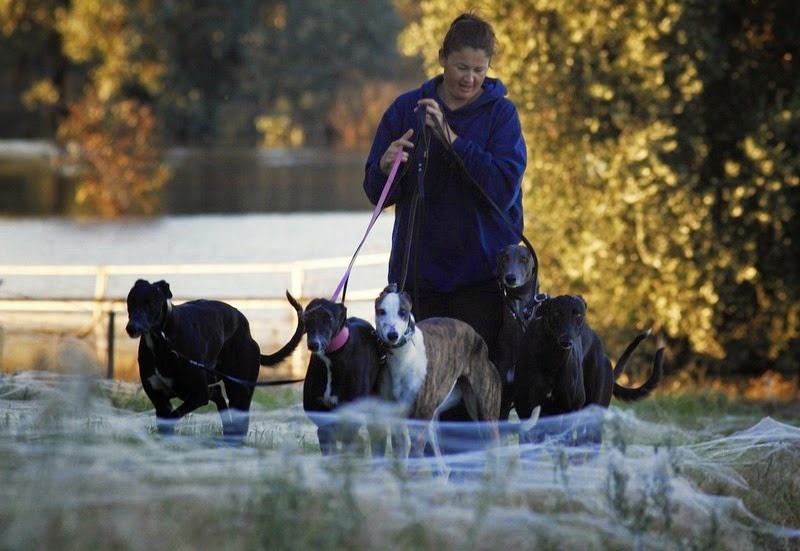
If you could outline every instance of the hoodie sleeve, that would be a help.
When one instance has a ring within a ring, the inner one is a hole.
[[[527,151],[516,106],[509,100],[500,101],[488,124],[489,139],[485,148],[470,139],[459,137],[453,144],[453,148],[462,160],[466,168],[498,206],[506,211],[513,207],[521,191],[521,180],[527,164]]]
[[[377,204],[388,176],[380,170],[380,160],[393,140],[398,139],[407,129],[403,129],[403,119],[398,99],[385,111],[377,130],[365,166],[365,175],[363,186],[365,192],[369,200],[373,205]],[[384,207],[388,207],[396,202],[401,192],[402,184],[402,164],[396,180],[393,184],[392,189],[385,202]]]

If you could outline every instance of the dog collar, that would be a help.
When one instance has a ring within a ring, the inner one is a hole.
[[[345,324],[342,329],[330,342],[326,350],[327,353],[335,352],[343,347],[346,343],[349,338],[349,327]]]

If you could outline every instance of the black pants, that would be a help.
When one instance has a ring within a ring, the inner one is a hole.
[[[498,282],[491,280],[479,284],[447,293],[440,293],[424,291],[416,291],[413,285],[406,289],[412,294],[413,312],[417,322],[432,317],[448,317],[458,319],[467,323],[474,328],[486,343],[489,350],[489,356],[493,358],[498,335],[503,319],[503,297]]]
[[[413,285],[406,289],[412,294],[413,312],[417,322],[432,317],[450,317],[466,322],[474,328],[487,344],[490,358],[494,357],[498,334],[503,320],[503,295],[497,282],[492,279],[483,283],[447,293],[415,291]],[[443,412],[440,418],[444,421],[465,421],[471,419],[462,401],[451,409]],[[448,446],[444,441],[441,448],[453,450],[454,446]]]

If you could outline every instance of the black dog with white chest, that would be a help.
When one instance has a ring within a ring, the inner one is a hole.
[[[249,409],[260,366],[275,366],[290,356],[302,339],[303,332],[299,309],[297,327],[289,342],[273,355],[261,355],[259,346],[252,337],[248,320],[241,312],[224,302],[209,300],[193,300],[177,306],[172,305],[172,293],[166,281],[150,282],[138,279],[127,296],[128,323],[125,329],[130,337],[139,338],[138,363],[143,389],[155,407],[158,431],[165,434],[171,433],[177,420],[211,401],[216,404],[222,419],[224,437],[243,440],[249,427]],[[178,399],[183,402],[176,408],[172,407],[171,399]],[[226,399],[220,384],[224,384]]]
[[[343,451],[357,451],[361,443],[358,433],[360,427],[352,423],[335,421],[314,413],[328,413],[347,403],[379,394],[379,380],[381,361],[377,338],[373,326],[367,321],[357,317],[348,317],[345,305],[321,298],[315,298],[309,302],[302,315],[309,349],[311,353],[303,388],[303,406],[310,419],[318,426],[317,433],[322,454],[328,455],[337,451],[338,444],[342,443]],[[376,456],[385,455],[386,431],[369,425],[371,453]],[[290,302],[300,308],[294,298],[288,295]]]

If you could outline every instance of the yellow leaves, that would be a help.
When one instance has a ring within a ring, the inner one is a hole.
[[[683,71],[677,76],[677,83],[681,96],[684,101],[689,101],[702,92],[703,88],[703,83],[698,74],[696,65],[688,56],[684,55],[681,60],[681,64]]]
[[[129,4],[121,0],[100,1],[96,0],[75,0],[67,7],[57,9],[55,15],[55,29],[62,34],[62,52],[76,63],[91,64],[94,87],[101,99],[109,100],[119,93],[123,83],[139,82],[145,89],[155,93],[161,90],[161,80],[168,69],[162,60],[150,58],[143,53],[147,40],[147,31],[140,28],[133,20],[141,15],[129,11]]]
[[[102,101],[97,93],[89,93],[81,101],[71,105],[69,119],[59,128],[59,139],[65,144],[70,157],[68,161],[75,168],[78,181],[75,199],[95,212],[104,216],[112,216],[132,212],[151,212],[155,206],[154,193],[169,179],[169,172],[166,166],[160,162],[160,151],[155,134],[156,121],[150,109],[133,100]]]
[[[741,171],[741,164],[729,159],[724,162],[724,170],[727,177],[735,178],[739,176]]]
[[[39,104],[47,106],[54,106],[60,99],[60,94],[57,88],[55,87],[50,79],[42,79],[37,81],[23,94],[22,99],[23,104],[27,108],[32,110],[36,108]]]
[[[589,87],[589,92],[591,96],[595,98],[604,100],[609,102],[614,96],[614,90],[609,86],[603,83],[599,82],[592,82]]]
[[[758,270],[754,266],[750,265],[746,265],[741,268],[736,275],[736,279],[737,283],[750,282],[754,281],[758,275]]]
[[[305,137],[301,126],[294,124],[288,115],[270,115],[256,118],[256,128],[262,136],[261,143],[262,147],[272,148],[281,147],[299,147],[303,145]]]

